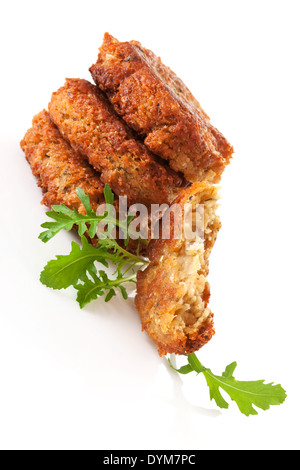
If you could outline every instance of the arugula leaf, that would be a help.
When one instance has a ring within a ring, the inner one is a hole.
[[[72,210],[63,204],[59,205],[53,205],[51,211],[46,212],[47,216],[56,221],[42,223],[41,227],[47,229],[38,236],[45,243],[50,240],[62,230],[70,231],[76,226],[80,237],[87,233],[92,240],[96,236],[99,223],[102,222],[106,229],[105,233],[99,235],[103,237],[110,237],[114,227],[118,227],[125,235],[125,245],[127,247],[130,235],[133,239],[137,239],[146,245],[148,244],[148,240],[142,239],[136,231],[130,228],[130,224],[135,215],[129,214],[125,220],[120,220],[115,218],[114,213],[111,209],[114,201],[114,195],[107,183],[104,188],[104,194],[106,206],[106,212],[102,215],[97,215],[91,207],[89,196],[80,188],[77,188],[77,195],[85,208],[86,214],[81,214],[75,209]]]
[[[114,194],[111,189],[109,185],[106,182],[104,189],[104,195],[106,203],[110,205],[113,205],[114,199]]]
[[[138,255],[133,255],[135,254],[129,252],[120,246],[116,240],[111,238],[99,238],[97,246],[102,248],[102,250],[107,250],[107,252],[111,252],[115,255],[111,258],[117,267],[116,271],[121,272],[122,268],[127,265],[129,269],[134,266],[142,266],[147,264],[148,262],[146,259]]]
[[[203,373],[210,392],[210,399],[215,401],[218,407],[227,409],[229,406],[220,391],[220,388],[226,392],[233,401],[235,401],[241,413],[247,416],[258,414],[253,405],[263,410],[268,410],[271,405],[281,405],[285,400],[287,395],[284,389],[279,385],[275,385],[271,383],[266,384],[264,380],[250,381],[239,381],[234,378],[233,374],[237,366],[236,361],[227,366],[221,377],[213,374],[211,370],[204,367],[200,362],[195,353],[188,355],[188,364],[178,369],[174,367],[170,359],[168,359],[171,368],[182,374],[186,374],[194,371],[198,374]]]
[[[76,286],[79,280],[86,280],[87,273],[95,276],[96,270],[93,262],[98,261],[108,268],[108,260],[116,265],[116,271],[118,274],[118,285],[123,277],[122,269],[126,267],[125,274],[130,269],[137,265],[143,265],[148,262],[142,258],[128,252],[118,245],[116,241],[111,239],[98,239],[98,247],[95,247],[89,243],[86,237],[81,236],[82,247],[75,242],[72,242],[72,251],[67,255],[58,255],[55,260],[49,261],[41,273],[40,280],[43,284],[54,289],[65,289],[71,285]],[[104,280],[103,275],[100,279]]]
[[[82,189],[78,187],[76,191],[77,197],[79,198],[83,205],[86,211],[86,215],[90,217],[94,217],[96,215],[94,211],[92,210],[89,197]]]
[[[183,366],[179,369],[176,369],[171,362],[171,361],[172,360],[168,359],[169,364],[172,369],[177,372],[184,375],[189,373],[193,371],[193,368],[188,364]]]
[[[106,293],[105,302],[108,302],[112,297],[116,295],[115,288],[119,288],[121,292],[124,299],[127,299],[128,297],[126,289],[122,284],[129,282],[134,282],[136,277],[135,273],[130,276],[125,277],[119,276],[115,279],[109,279],[105,271],[99,271],[99,275],[92,274],[92,279],[86,278],[83,283],[80,283],[74,286],[78,293],[76,299],[82,309],[84,307],[93,300],[96,300],[98,296],[104,296]]]
[[[125,248],[128,242],[130,233],[135,239],[137,234],[128,227],[135,215],[129,214],[124,221],[117,220],[110,209],[114,201],[114,195],[109,186],[105,184],[104,195],[108,210],[101,216],[97,216],[91,207],[89,196],[81,189],[77,187],[77,195],[85,208],[86,216],[63,205],[54,205],[47,214],[55,222],[45,222],[42,227],[48,229],[41,233],[39,237],[43,242],[47,242],[63,229],[68,231],[77,226],[82,245],[72,242],[71,252],[67,255],[57,256],[55,260],[49,261],[42,271],[40,279],[43,284],[54,289],[65,289],[72,286],[77,290],[77,301],[82,308],[100,296],[107,302],[116,294],[116,289],[120,290],[124,300],[128,297],[125,285],[129,282],[135,282],[136,278],[135,268],[146,265],[149,261],[139,256],[139,245],[136,256],[130,253],[119,245],[111,236],[112,229],[117,226],[126,233]],[[220,408],[228,408],[228,404],[222,395],[220,389],[226,392],[233,401],[235,401],[240,411],[246,416],[255,415],[258,413],[253,406],[266,410],[272,405],[282,404],[286,398],[286,391],[279,385],[265,384],[264,380],[252,381],[239,381],[234,378],[233,374],[237,366],[236,361],[228,365],[221,376],[214,375],[211,370],[203,366],[195,354],[189,354],[188,363],[179,369],[175,368],[169,358],[170,367],[181,374],[188,374],[192,372],[203,373],[210,392],[210,399],[215,401]],[[93,239],[96,234],[99,221],[103,221],[106,227],[106,231],[100,234],[96,247],[90,244],[85,236],[86,232]],[[109,262],[115,265],[115,271],[111,280],[103,269],[98,271],[94,262],[100,262],[104,267],[108,267]]]
[[[88,215],[83,215],[77,212],[75,209],[71,210],[62,204],[60,205],[52,205],[52,211],[45,212],[47,216],[55,220],[55,222],[46,222],[41,225],[42,229],[43,228],[49,229],[40,234],[39,237],[44,243],[48,242],[51,239],[62,230],[64,229],[68,231],[72,230],[74,226],[77,226],[79,235],[80,236],[87,232],[90,237],[94,238],[97,230],[97,226],[100,220],[101,220],[106,216]]]
[[[107,261],[114,258],[113,254],[109,253],[104,249],[97,249],[89,243],[85,236],[81,237],[82,247],[75,242],[72,242],[72,249],[69,255],[58,255],[55,260],[49,261],[41,273],[40,280],[43,284],[54,289],[65,289],[70,286],[77,284],[78,280],[82,278],[86,273],[86,271],[90,270],[95,261],[98,261],[107,267],[108,265]]]

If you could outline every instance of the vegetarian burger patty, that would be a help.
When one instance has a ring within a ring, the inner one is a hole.
[[[104,187],[100,179],[100,174],[90,166],[84,158],[76,154],[70,146],[64,139],[57,128],[51,120],[48,112],[44,110],[33,118],[32,126],[26,133],[21,142],[21,147],[25,154],[26,158],[30,165],[33,175],[37,177],[38,184],[41,188],[44,194],[42,201],[43,204],[50,208],[54,205],[64,204],[71,209],[75,209],[82,214],[86,213],[85,208],[77,196],[77,187],[81,188],[90,197],[91,207],[96,213],[98,207],[105,203],[104,193]],[[139,244],[137,240],[130,239],[126,249],[131,253],[136,254],[138,250],[141,255],[146,255],[146,248],[143,243]],[[115,199],[114,204],[117,218],[119,214],[119,207],[118,200]],[[119,233],[117,237],[119,245],[124,246],[124,240],[119,238]],[[95,237],[92,241],[88,238],[96,246],[99,238]]]
[[[204,182],[195,184],[183,191],[174,203],[179,208],[177,212],[171,212],[170,222],[171,230],[171,238],[151,240],[148,250],[150,263],[144,271],[139,271],[137,275],[137,292],[135,303],[141,318],[142,327],[157,345],[160,355],[170,353],[182,354],[186,355],[196,351],[210,340],[214,333],[213,324],[213,315],[208,305],[210,294],[210,287],[207,280],[208,270],[208,258],[217,236],[221,223],[215,212],[217,207],[218,193],[217,188]],[[181,238],[176,239],[173,235],[176,226],[186,204],[191,212],[190,227],[194,225],[195,212],[198,204],[204,205],[204,214],[201,238],[195,230],[195,237],[188,239],[183,230],[183,224]]]
[[[211,125],[209,118],[187,87],[154,53],[146,49],[137,41],[120,42],[106,32],[96,63],[90,69],[94,81],[108,96],[116,111],[126,122],[133,129],[138,132],[143,139],[146,146],[153,152],[169,162],[170,167],[177,171],[182,172],[188,181],[212,180],[218,182],[225,167],[229,162],[233,151],[232,147],[221,133]]]
[[[71,209],[75,209],[84,214],[85,210],[81,202],[78,198],[76,192],[77,187],[81,188],[90,198],[92,208],[96,211],[98,206],[104,202],[103,189],[103,185],[100,179],[100,175],[81,157],[76,154],[70,146],[63,138],[57,128],[51,120],[48,112],[44,110],[33,118],[32,126],[26,133],[20,145],[31,167],[33,174],[37,177],[39,186],[42,188],[44,194],[42,203],[49,207],[56,204],[64,204]]]
[[[101,172],[101,179],[103,183],[108,183],[113,191],[119,196],[127,196],[130,203],[141,203],[149,206],[152,203],[169,203],[174,200],[182,184],[182,178],[159,161],[147,148],[144,144],[136,139],[133,133],[114,111],[106,96],[94,85],[85,80],[79,79],[67,79],[65,85],[53,94],[49,107],[50,116],[59,129],[64,138],[68,140],[75,151],[86,158],[93,167]]]

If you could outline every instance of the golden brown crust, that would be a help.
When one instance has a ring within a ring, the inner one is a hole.
[[[43,192],[42,204],[50,208],[54,205],[65,204],[68,208],[77,210],[81,213],[85,214],[85,210],[77,195],[77,188],[79,187],[89,196],[92,208],[95,212],[100,205],[106,203],[103,192],[104,188],[100,178],[100,174],[89,165],[84,158],[76,154],[67,142],[63,138],[57,128],[51,120],[48,112],[44,110],[33,118],[32,126],[26,133],[20,144],[31,167],[32,172]],[[126,249],[132,253],[136,254],[138,248],[141,255],[146,255],[146,248],[143,243],[139,244],[137,240],[129,239],[129,243]],[[114,205],[118,215],[118,199],[115,199]],[[98,241],[98,237],[89,241],[96,246]],[[124,246],[124,241],[118,237],[118,241],[121,246]]]
[[[127,42],[120,42],[106,33],[99,53],[97,62],[89,69],[95,82],[108,96],[118,114],[125,120],[128,125],[142,136],[146,145],[152,152],[169,161],[170,167],[183,173],[188,181],[194,182],[209,179],[218,182],[225,167],[229,162],[234,149],[219,131],[212,126],[208,117],[192,94],[181,80],[150,51],[142,47],[140,43],[135,41]]]
[[[160,355],[171,353],[186,355],[196,351],[203,346],[211,339],[214,334],[213,314],[209,312],[206,321],[202,323],[200,327],[187,334],[184,329],[172,324],[177,299],[184,295],[184,288],[178,284],[174,277],[174,269],[177,269],[176,264],[150,264],[148,268],[144,271],[139,271],[137,277],[137,293],[135,301],[136,307],[140,315],[143,331],[146,331],[158,347],[158,351]],[[205,293],[203,297],[206,307],[211,293],[208,283],[205,287]]]
[[[88,158],[89,162],[93,167],[101,172],[101,179],[103,183],[108,183],[113,191],[119,196],[127,196],[130,203],[141,203],[145,204],[171,202],[176,196],[182,183],[182,178],[158,162],[157,157],[151,154],[143,143],[136,140],[132,132],[121,119],[117,116],[109,102],[102,92],[94,85],[85,80],[77,79],[67,79],[65,85],[53,94],[49,107],[50,116],[59,129],[64,138],[68,140],[75,151],[81,155]]]
[[[27,131],[20,145],[25,154],[26,158],[30,165],[33,173],[37,178],[38,184],[42,189],[44,194],[42,203],[49,207],[56,204],[64,204],[70,208],[74,208],[84,213],[84,209],[76,193],[77,186],[83,189],[85,193],[89,195],[91,203],[91,207],[96,211],[98,206],[104,202],[103,189],[103,185],[100,179],[100,175],[81,157],[77,155],[63,138],[58,130],[51,120],[48,112],[44,110],[35,116],[32,123],[32,128]]]
[[[137,281],[137,293],[135,301],[137,309],[141,317],[142,327],[156,343],[160,355],[170,353],[182,354],[186,355],[196,351],[210,340],[214,333],[213,322],[213,315],[208,307],[210,288],[206,278],[208,271],[208,257],[212,248],[221,225],[219,219],[215,214],[218,189],[206,183],[198,183],[185,190],[174,202],[183,210],[185,204],[190,203],[194,208],[196,204],[203,204],[208,217],[205,223],[205,232],[204,249],[201,256],[193,252],[187,252],[184,238],[179,240],[172,237],[168,240],[151,240],[148,250],[150,263],[146,269],[138,272]],[[177,222],[177,212],[174,216],[170,218],[171,234],[175,233],[173,229]],[[210,210],[208,205],[212,205]]]

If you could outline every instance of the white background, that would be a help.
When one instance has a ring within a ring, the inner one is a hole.
[[[299,449],[299,333],[300,327],[299,286],[299,108],[299,45],[299,1],[241,1],[157,0],[148,1],[15,1],[1,2],[1,127],[1,187],[0,422],[0,447],[7,449],[252,449]],[[33,115],[48,105],[52,91],[63,85],[65,77],[91,78],[87,69],[94,62],[105,30],[121,40],[138,40],[158,54],[188,85],[212,120],[234,145],[235,155],[223,178],[220,212],[223,226],[211,258],[211,306],[215,314],[216,336],[199,354],[200,361],[219,375],[231,361],[237,360],[236,378],[281,383],[289,395],[285,404],[248,418],[240,414],[232,401],[228,410],[220,410],[209,399],[208,390],[202,376],[178,376],[169,369],[141,328],[132,300],[113,299],[107,306],[100,300],[80,311],[72,291],[52,291],[39,284],[39,273],[48,260],[69,250],[71,236],[64,233],[46,245],[39,241],[40,224],[45,221],[44,208],[40,205],[41,193],[19,147],[19,142],[30,125]]]

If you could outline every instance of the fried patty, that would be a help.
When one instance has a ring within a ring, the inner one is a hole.
[[[150,263],[144,271],[139,271],[137,277],[137,292],[135,303],[141,318],[142,327],[156,343],[160,355],[171,353],[182,354],[186,355],[196,351],[210,340],[214,333],[213,324],[213,315],[208,306],[210,294],[210,287],[207,280],[208,270],[208,258],[217,236],[221,224],[216,212],[218,193],[217,188],[207,183],[196,183],[182,193],[174,203],[177,207],[177,211],[170,213],[171,239],[160,239],[150,241],[148,252]],[[203,232],[204,238],[196,232],[194,238],[187,238],[182,226],[182,235],[180,239],[175,238],[175,228],[183,217],[183,212],[185,204],[191,215],[189,225],[194,229],[197,204],[204,204]]]
[[[85,208],[77,196],[77,188],[80,188],[89,196],[92,209],[96,212],[99,206],[105,203],[104,193],[104,187],[100,179],[100,174],[92,167],[88,163],[84,158],[75,153],[68,143],[64,139],[55,125],[51,120],[48,112],[44,110],[33,118],[32,126],[26,133],[20,144],[22,149],[31,168],[32,172],[43,192],[42,204],[50,208],[54,205],[65,204],[68,208],[78,210],[82,215],[86,213]],[[139,244],[137,240],[129,239],[129,243],[125,248],[135,255],[138,250],[141,255],[146,255],[146,247],[144,243]],[[117,218],[119,206],[117,198],[114,202]],[[119,245],[124,246],[124,240],[117,237]],[[98,240],[96,236],[91,242],[95,245],[97,245]]]
[[[71,209],[75,209],[84,214],[85,210],[81,202],[78,198],[76,192],[77,187],[81,188],[90,198],[92,208],[96,211],[99,205],[104,202],[103,189],[103,185],[100,179],[100,175],[81,157],[76,154],[70,146],[63,138],[57,128],[51,120],[48,112],[44,110],[33,118],[32,126],[26,133],[20,145],[31,167],[33,175],[37,177],[38,183],[44,194],[42,203],[49,207],[56,204],[64,204]]]
[[[154,53],[146,49],[137,41],[120,42],[106,32],[96,63],[90,69],[94,81],[108,96],[116,111],[126,122],[133,129],[143,138],[146,146],[153,152],[169,162],[170,167],[176,171],[182,172],[188,181],[195,182],[205,180],[218,182],[225,167],[229,162],[233,151],[232,147],[221,133],[211,125],[209,118],[193,95],[182,81],[171,69],[164,65]]]
[[[97,87],[82,79],[67,79],[65,85],[53,94],[49,107],[50,116],[59,129],[64,138],[68,140],[75,151],[86,158],[93,167],[101,172],[101,179],[103,183],[108,183],[117,196],[127,196],[130,203],[140,203],[148,206],[152,203],[171,203],[178,193],[182,183],[182,178],[163,164],[159,163],[158,158],[151,153],[144,144],[136,139],[133,133],[117,115],[106,97]]]

